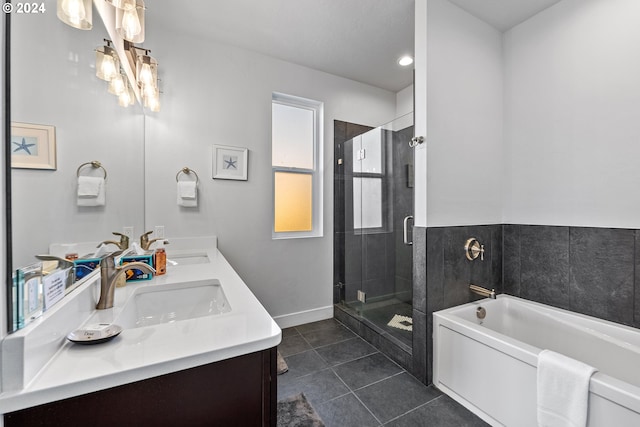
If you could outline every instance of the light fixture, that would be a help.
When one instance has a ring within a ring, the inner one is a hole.
[[[92,27],[92,0],[57,0],[57,17],[66,24],[78,29],[85,30],[90,30]]]
[[[118,99],[119,105],[126,108],[127,107],[134,104],[135,102],[135,96],[131,87],[131,86],[128,81],[125,84],[125,90],[124,90],[118,95]]]
[[[146,86],[157,87],[157,62],[154,57],[149,56],[150,51],[145,49],[144,54],[137,55],[136,62],[136,72],[137,82],[141,89],[144,90]]]
[[[153,112],[159,112],[160,110],[159,90],[156,86],[156,88],[147,92],[144,97],[144,106],[148,108]]]
[[[96,49],[96,76],[101,79],[106,81],[110,81],[119,73],[120,65],[117,53],[115,51],[111,46],[111,41],[104,39],[107,45]]]
[[[406,55],[399,58],[398,63],[399,65],[404,66],[408,66],[414,63],[413,57],[409,56],[410,55]]]
[[[105,39],[106,45],[96,48],[96,77],[109,82],[108,92],[117,96],[119,104],[125,107],[134,103],[136,98],[145,107],[154,112],[159,112],[160,106],[158,80],[158,65],[156,60],[149,55],[150,50],[135,46],[135,43],[141,43],[145,40],[144,0],[103,0],[115,7],[115,23],[110,19],[105,21],[105,25],[116,27],[107,29],[109,33],[114,35],[116,46],[112,41]],[[92,29],[92,0],[57,0],[57,16],[65,23],[79,29]],[[121,60],[125,71],[121,71]]]
[[[111,79],[109,83],[108,92],[117,96],[121,95],[125,91],[128,80],[126,76],[120,72]]]
[[[158,112],[160,109],[160,95],[158,73],[158,64],[155,58],[150,56],[151,50],[136,46],[132,43],[125,41],[124,46],[127,59],[135,75],[135,83],[139,90],[141,103],[152,112]]]
[[[142,43],[145,39],[145,35],[144,4],[143,0],[137,0],[133,3],[135,6],[131,7],[132,3],[128,1],[121,1],[125,7],[125,8],[116,7],[116,29],[118,32],[124,39],[133,43]]]

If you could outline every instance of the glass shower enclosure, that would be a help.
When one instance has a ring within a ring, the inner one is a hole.
[[[409,114],[383,126],[370,130],[344,142],[340,148],[336,180],[340,183],[339,195],[343,215],[335,216],[344,222],[338,226],[343,230],[337,242],[336,250],[343,255],[339,273],[340,302],[374,325],[383,333],[388,333],[410,346],[412,335],[412,277],[413,263],[411,233],[413,206],[413,150],[409,145],[413,132],[413,115]]]

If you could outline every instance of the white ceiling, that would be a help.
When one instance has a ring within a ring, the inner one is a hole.
[[[503,32],[524,21],[543,10],[561,1],[562,0],[448,0],[452,3],[455,4],[469,13],[486,22]]]
[[[146,1],[146,19],[148,28],[155,25],[173,29],[205,39],[210,39],[263,53],[267,55],[396,92],[410,85],[413,79],[412,67],[400,67],[396,60],[403,54],[413,54],[414,24],[414,0],[185,0],[179,1]]]
[[[412,67],[399,67],[396,59],[405,54],[413,55],[414,23],[414,0],[215,0],[147,1],[146,13],[147,25],[189,34],[202,39],[213,40],[229,44],[396,92],[410,85],[413,80]],[[503,31],[523,21],[561,0],[449,0],[454,4]]]

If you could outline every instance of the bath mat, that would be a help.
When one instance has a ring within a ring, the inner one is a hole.
[[[388,326],[399,329],[407,331],[412,331],[412,319],[411,317],[395,314],[391,320],[387,324]]]
[[[286,362],[278,350],[277,355],[277,375],[279,375],[283,374],[288,371],[288,366]]]
[[[324,427],[322,420],[308,401],[303,393],[278,401],[277,406],[277,427]]]

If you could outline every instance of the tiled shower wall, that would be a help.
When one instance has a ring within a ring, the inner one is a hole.
[[[635,327],[640,327],[640,268],[640,254],[637,247],[640,237],[640,230],[578,227],[504,225],[504,292],[531,300]]]
[[[413,277],[423,285],[415,284],[413,290],[424,289],[424,300],[420,306],[415,302],[423,300],[414,296],[414,310],[425,310],[427,322],[427,382],[432,381],[432,312],[480,299],[468,290],[469,283],[495,289],[497,293],[504,293],[635,327],[640,327],[640,230],[558,226],[518,225],[484,225],[480,226],[438,227],[423,229],[426,234],[424,262],[417,264]],[[475,237],[485,245],[485,260],[467,261],[463,247],[468,237]],[[418,229],[413,235],[424,232]],[[421,254],[420,248],[416,248],[416,253]]]

